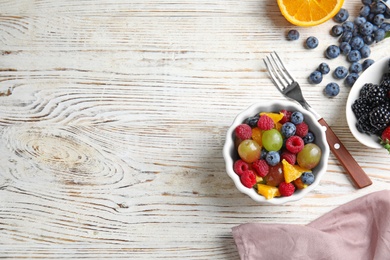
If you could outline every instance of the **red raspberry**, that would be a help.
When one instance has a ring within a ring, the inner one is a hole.
[[[269,130],[273,128],[274,128],[274,122],[270,117],[266,115],[261,115],[258,122],[258,127],[262,130]]]
[[[283,124],[287,122],[290,122],[292,112],[290,111],[284,110],[279,111],[284,114],[283,118],[279,121],[282,125]]]
[[[246,124],[239,124],[235,129],[235,133],[236,137],[242,140],[250,139],[252,135],[252,130],[250,126]]]
[[[280,183],[278,187],[279,191],[282,196],[291,196],[295,191],[295,186],[291,183],[281,182],[283,183]]]
[[[296,154],[302,150],[304,146],[304,142],[302,138],[298,136],[295,135],[290,137],[286,140],[286,149],[292,153]]]
[[[269,170],[269,166],[265,160],[259,159],[261,160],[255,160],[257,161],[253,162],[252,167],[254,169],[258,176],[263,177],[264,177],[268,174]]]
[[[244,186],[248,188],[252,188],[256,183],[256,177],[255,173],[252,170],[248,170],[244,172],[240,177],[241,182]]]
[[[281,160],[285,159],[289,164],[294,165],[296,162],[296,154],[292,153],[287,150],[286,150],[282,152],[281,156]]]
[[[249,166],[248,163],[247,163],[240,159],[240,160],[235,161],[233,167],[234,172],[238,175],[241,176],[245,171],[249,170]]]
[[[296,135],[303,138],[305,136],[308,134],[309,129],[308,125],[304,122],[301,123],[296,125],[296,131],[295,135]]]

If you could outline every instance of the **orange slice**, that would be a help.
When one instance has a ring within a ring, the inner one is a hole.
[[[276,197],[280,197],[281,195],[278,188],[276,187],[269,186],[264,184],[257,184],[257,190],[259,194],[264,196],[267,200]]]
[[[279,122],[284,116],[284,114],[282,113],[271,113],[263,112],[259,114],[262,115],[266,115],[271,118],[274,122],[275,124]]]
[[[334,17],[343,6],[344,0],[277,0],[278,5],[281,12],[284,17],[291,23],[298,26],[306,27],[318,25],[325,22]]]
[[[297,165],[292,165],[288,163],[284,158],[282,161],[283,171],[286,184],[287,183],[289,183],[299,178],[303,173],[304,172],[311,172],[310,170],[306,169],[303,168]]]

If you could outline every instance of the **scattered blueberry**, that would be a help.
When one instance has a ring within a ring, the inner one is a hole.
[[[350,21],[347,21],[343,23],[342,26],[344,30],[344,31],[348,31],[353,32],[354,28],[354,23]]]
[[[331,30],[331,34],[336,37],[341,36],[344,31],[343,27],[340,25],[334,25]]]
[[[375,31],[374,34],[374,40],[377,42],[382,41],[384,38],[386,33],[383,29],[379,29]]]
[[[324,75],[325,75],[329,73],[330,72],[330,68],[328,64],[324,62],[320,64],[318,68],[318,71],[322,72],[320,73]]]
[[[390,30],[390,23],[383,23],[380,25],[380,29],[382,29],[386,31],[384,32],[389,32]],[[390,8],[388,9],[389,11],[390,9]]]
[[[333,75],[336,79],[342,79],[346,77],[348,73],[348,69],[346,67],[342,66],[339,66],[334,70]]]
[[[352,62],[356,62],[360,60],[361,58],[361,52],[360,54],[359,50],[351,50],[347,56],[348,61]]]
[[[354,34],[350,31],[344,31],[340,38],[340,42],[348,42],[352,39],[353,35]]]
[[[290,119],[292,123],[296,125],[302,123],[304,119],[304,117],[302,113],[298,111],[296,111],[291,114],[291,119]]]
[[[328,59],[332,59],[337,58],[340,54],[340,50],[338,46],[334,45],[330,45],[326,50],[325,54]]]
[[[363,16],[358,16],[354,21],[355,25],[360,26],[360,25],[365,23],[367,21],[365,17]]]
[[[316,70],[317,71],[312,72],[309,77],[309,82],[313,84],[318,84],[322,82],[323,77],[321,72]]]
[[[378,1],[374,1],[371,5],[371,13],[376,14],[381,14],[385,13],[386,9],[386,5],[385,5],[382,3]]]
[[[338,84],[333,82],[327,84],[324,90],[326,96],[329,97],[334,97],[338,95],[340,91],[340,88]]]
[[[372,23],[368,22],[365,23],[359,26],[359,30],[362,35],[365,36],[371,35],[373,33],[374,27]]]
[[[346,21],[349,17],[349,13],[346,9],[342,8],[341,8],[338,13],[334,16],[334,21],[338,23],[342,23]]]
[[[359,50],[364,46],[364,42],[362,37],[358,36],[356,36],[352,38],[350,42],[351,48],[354,50]]]
[[[318,39],[316,37],[312,36],[311,36],[307,38],[306,43],[306,47],[309,49],[313,49],[317,47],[319,43]]]
[[[359,76],[360,75],[355,73],[351,73],[345,78],[345,82],[347,86],[352,87],[354,83],[355,83]]]
[[[364,45],[360,50],[361,55],[362,59],[367,58],[370,56],[371,52],[371,50],[369,46],[368,45]]]
[[[350,67],[349,69],[350,73],[354,73],[359,74],[361,71],[362,73],[363,68],[362,64],[358,62],[353,62]]]
[[[280,156],[278,152],[276,151],[269,151],[266,156],[265,159],[267,163],[271,166],[274,166],[280,162]]]
[[[296,127],[295,124],[291,123],[292,122],[287,122],[283,124],[281,130],[282,135],[286,138],[290,137],[294,135],[295,135],[296,131]]]
[[[343,53],[341,54],[347,55],[348,55],[348,54],[352,49],[351,45],[347,42],[342,42],[339,47],[341,52]]]
[[[314,182],[315,178],[314,174],[311,172],[305,172],[301,175],[301,179],[304,184],[310,185]]]
[[[374,17],[373,22],[374,24],[378,26],[379,26],[384,22],[385,18],[383,14],[378,14]]]
[[[361,7],[360,12],[359,11],[360,16],[364,17],[368,17],[368,14],[369,16],[371,10],[370,5],[366,5],[365,3],[365,5]]]
[[[300,35],[298,31],[294,29],[293,29],[289,31],[288,32],[287,36],[288,40],[294,41],[299,39]]]
[[[370,59],[367,59],[363,61],[362,65],[363,71],[367,69],[369,67],[374,63],[374,60]]]
[[[374,37],[371,36],[371,35],[367,35],[363,37],[363,39],[366,45],[370,45],[374,43],[375,42]]]

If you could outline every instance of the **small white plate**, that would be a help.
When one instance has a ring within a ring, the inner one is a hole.
[[[356,125],[357,120],[352,110],[352,105],[357,98],[358,100],[360,90],[364,84],[369,83],[375,84],[379,84],[381,80],[384,73],[388,72],[389,68],[389,62],[390,56],[383,58],[376,62],[368,68],[362,73],[354,84],[350,91],[347,101],[346,106],[346,117],[349,128],[353,135],[359,142],[368,147],[375,148],[382,148],[378,140],[378,136],[371,135],[371,136],[360,132],[357,130]]]

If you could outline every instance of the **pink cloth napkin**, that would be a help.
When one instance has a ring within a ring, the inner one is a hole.
[[[390,191],[385,190],[366,195],[338,207],[307,225],[250,223],[237,226],[232,229],[235,242],[240,256],[242,260],[263,259],[276,259],[281,260],[285,259],[346,260],[390,259]]]

